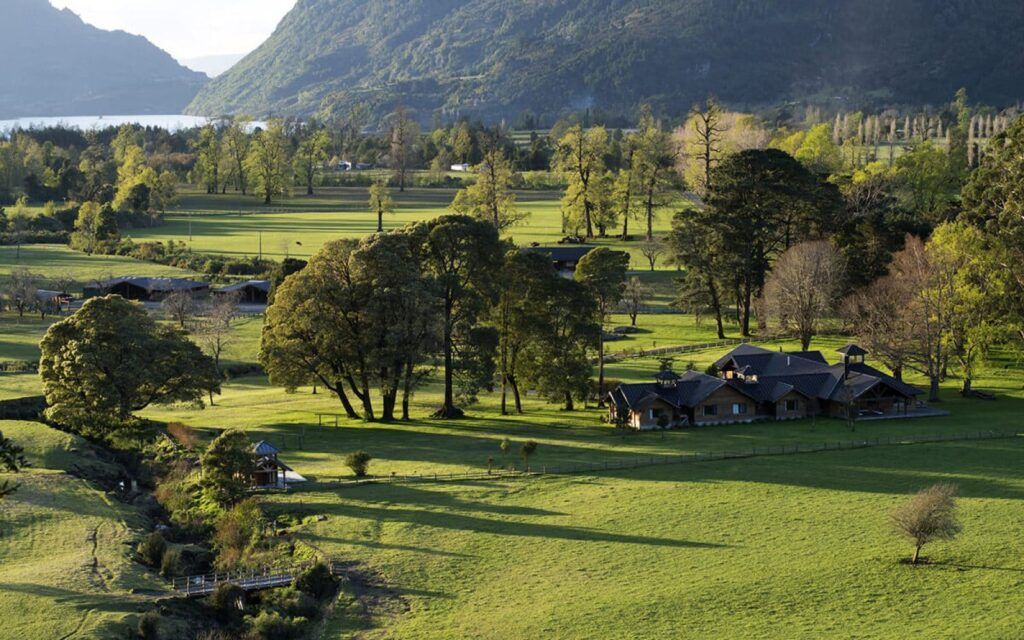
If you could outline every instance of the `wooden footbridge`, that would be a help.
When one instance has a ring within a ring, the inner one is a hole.
[[[217,587],[223,584],[234,584],[246,592],[252,592],[291,586],[299,574],[311,567],[315,563],[304,563],[287,568],[279,568],[265,567],[261,569],[180,577],[172,580],[173,589],[179,597],[197,598],[211,595]],[[326,563],[333,576],[342,575],[343,568],[340,562],[331,560]]]

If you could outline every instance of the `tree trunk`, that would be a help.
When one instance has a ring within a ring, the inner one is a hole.
[[[741,310],[741,328],[743,337],[750,337],[750,320],[752,293],[750,285],[745,285],[743,291]]]
[[[574,401],[571,392],[565,392],[565,411],[574,411]]]
[[[517,414],[521,415],[524,413],[522,405],[521,396],[518,382],[515,376],[510,376],[510,383],[513,395],[515,409]]]
[[[360,419],[361,417],[355,410],[341,384],[337,384],[336,394],[344,408],[347,416],[352,419]]]
[[[965,397],[969,397],[972,393],[972,377],[969,375],[965,375],[963,382],[961,394]]]
[[[383,210],[378,207],[378,230],[377,228],[378,233],[382,233],[384,231],[383,224]]]
[[[508,415],[507,408],[508,377],[507,373],[503,373],[502,376],[500,411],[502,416]]]
[[[443,336],[444,366],[444,395],[443,406],[433,416],[442,419],[461,418],[464,414],[454,405],[453,378],[453,331],[452,302],[448,301],[445,308],[445,318]]]
[[[915,548],[915,551],[912,558],[912,564],[916,565],[919,562],[922,545],[918,543]]]
[[[403,388],[402,407],[402,421],[410,421],[410,411],[409,411],[412,392],[412,384],[415,368],[413,363],[410,361],[406,363]]]
[[[599,373],[598,396],[598,407],[600,408],[604,407],[604,378],[605,374],[604,351],[605,340],[604,342],[603,322],[604,316],[602,313],[599,331]]]
[[[930,375],[930,381],[929,402],[936,403],[941,402],[939,395],[940,383],[940,375]]]
[[[381,420],[384,422],[393,422],[395,419],[394,412],[397,400],[397,386],[384,393],[382,399],[382,409]]]

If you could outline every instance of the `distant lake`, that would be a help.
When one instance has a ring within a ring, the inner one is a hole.
[[[0,120],[0,134],[16,129],[42,128],[56,126],[62,126],[79,129],[83,131],[113,127],[119,127],[124,124],[136,124],[146,127],[164,128],[173,132],[203,126],[210,122],[211,118],[182,115],[116,115],[112,116],[79,116],[57,117],[27,117],[10,120]],[[259,126],[264,123],[253,122],[252,126]]]

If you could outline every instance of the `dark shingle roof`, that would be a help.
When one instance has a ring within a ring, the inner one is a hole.
[[[691,371],[677,377],[676,387],[663,387],[655,383],[622,384],[610,395],[619,407],[624,406],[637,410],[643,410],[656,400],[661,400],[677,408],[696,406],[717,390],[726,385],[725,381],[699,372]]]
[[[595,246],[581,245],[570,245],[568,246],[546,247],[529,247],[524,249],[524,251],[545,255],[555,262],[574,262],[578,263],[582,258],[596,248]]]
[[[166,278],[146,277],[128,276],[99,282],[100,287],[106,289],[122,284],[129,284],[144,289],[149,292],[166,292],[182,290],[194,290],[207,288],[209,283],[181,278]]]

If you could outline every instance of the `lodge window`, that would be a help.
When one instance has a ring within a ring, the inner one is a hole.
[[[652,420],[656,419],[657,415],[655,410],[651,409],[649,412],[649,418]]]
[[[703,416],[708,417],[718,416],[718,409],[717,405],[703,405]]]
[[[747,403],[734,403],[732,406],[732,411],[733,415],[745,415],[747,412]]]
[[[799,410],[799,404],[797,400],[785,400],[785,410],[788,412],[795,412]]]

